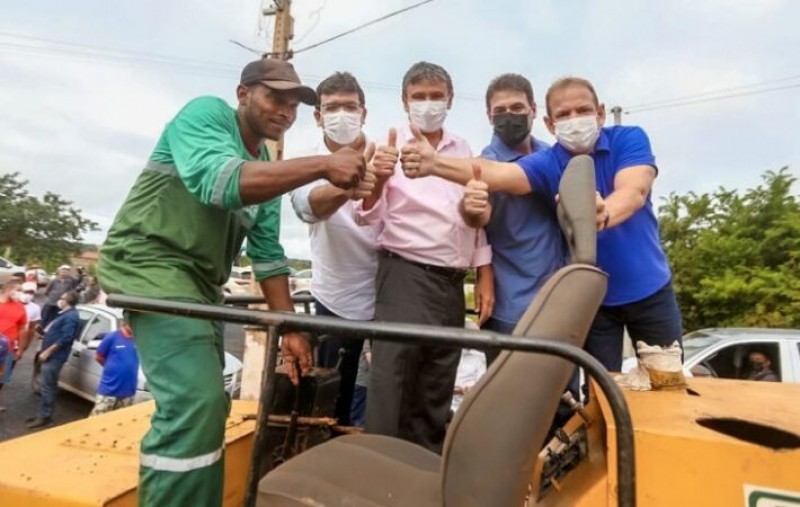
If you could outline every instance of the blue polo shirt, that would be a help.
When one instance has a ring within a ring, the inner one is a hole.
[[[552,273],[566,264],[567,250],[552,206],[545,202],[547,198],[542,194],[515,195],[502,192],[494,192],[489,195],[493,213],[485,229],[493,254],[492,260],[496,289],[496,302],[492,318],[508,323],[513,327],[521,317],[538,291]],[[497,136],[493,136],[491,143],[480,153],[483,158],[504,162],[513,162],[524,156],[502,142]],[[549,149],[549,145],[531,137],[531,145],[534,153]]]
[[[139,361],[134,339],[124,337],[121,331],[117,330],[106,335],[98,346],[97,353],[105,357],[105,363],[100,383],[98,387],[98,394],[120,398],[135,396],[138,378]]]
[[[643,206],[624,222],[610,229],[598,232],[598,266],[609,274],[608,290],[603,305],[616,306],[639,301],[653,294],[670,281],[671,273],[666,257],[660,245],[658,225],[653,209],[650,194]],[[596,187],[604,199],[614,191],[614,178],[619,171],[632,166],[645,165],[656,167],[648,137],[641,128],[630,126],[613,126],[602,129],[592,155],[595,165]],[[517,162],[525,172],[535,193],[542,193],[547,196],[547,202],[552,203],[557,192],[560,179],[572,155],[557,143],[551,150],[535,153],[521,159]]]

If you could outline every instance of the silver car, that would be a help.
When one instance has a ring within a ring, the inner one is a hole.
[[[756,351],[765,354],[771,363],[771,368],[781,382],[800,383],[800,330],[755,328],[712,328],[691,332],[683,337],[684,358],[684,373],[688,376],[707,376],[730,379],[746,379],[750,373],[747,359],[750,353]],[[636,358],[629,358],[623,364],[623,372],[629,371],[636,363]]]
[[[91,304],[76,306],[81,322],[81,332],[78,339],[73,343],[71,353],[63,368],[59,380],[59,387],[90,401],[94,401],[103,368],[95,359],[96,350],[105,334],[118,330],[122,317],[122,310],[101,305]],[[223,373],[226,390],[233,396],[239,390],[242,364],[233,354],[225,352],[225,361]],[[140,368],[137,387],[136,402],[152,399],[143,373]]]

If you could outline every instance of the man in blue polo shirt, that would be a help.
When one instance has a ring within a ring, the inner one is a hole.
[[[467,185],[461,209],[466,222],[474,227],[484,227],[493,252],[492,265],[494,274],[496,299],[493,315],[483,324],[482,328],[506,334],[510,334],[534,297],[546,280],[565,263],[566,250],[553,208],[543,194],[516,195],[505,192],[492,192],[485,201],[486,194],[480,190],[485,186],[473,179]],[[483,149],[481,157],[503,162],[514,162],[527,155],[549,148],[549,145],[531,136],[531,128],[536,115],[536,106],[531,82],[521,75],[509,73],[494,78],[487,88],[486,99],[487,114],[494,131],[490,144]],[[489,364],[497,357],[499,351],[486,351],[486,357]]]
[[[127,322],[123,322],[118,330],[107,334],[102,340],[96,351],[96,361],[104,366],[100,383],[97,390],[95,405],[91,412],[90,417],[132,405],[136,392],[139,368],[139,360],[132,329]]]
[[[671,271],[659,241],[658,226],[650,198],[651,188],[657,172],[648,137],[640,127],[618,126],[601,128],[605,120],[605,110],[590,82],[584,79],[569,77],[555,82],[547,92],[545,124],[559,141],[552,149],[531,154],[512,164],[478,160],[483,180],[490,191],[503,191],[516,194],[542,193],[554,207],[560,179],[571,156],[588,153],[594,159],[598,194],[598,265],[609,274],[608,292],[592,326],[585,348],[613,372],[621,369],[623,333],[626,327],[633,340],[653,345],[667,345],[681,340],[681,316],[671,284]],[[435,175],[452,181],[467,183],[473,175],[473,161],[440,157],[417,135],[416,142],[403,146],[401,160],[407,177]]]

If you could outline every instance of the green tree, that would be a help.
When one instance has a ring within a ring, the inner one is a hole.
[[[791,193],[795,179],[785,167],[778,171],[768,171],[762,176],[763,184],[742,193],[721,188],[712,193],[697,194],[691,192],[685,195],[670,194],[659,209],[662,240],[673,269],[676,291],[683,315],[685,329],[722,326],[800,327],[800,199]]]
[[[0,249],[18,263],[39,264],[51,270],[68,259],[71,255],[80,251],[82,247],[81,239],[84,233],[98,229],[96,223],[83,217],[80,210],[73,207],[71,202],[52,192],[47,192],[40,198],[30,195],[26,188],[28,182],[21,179],[19,173],[0,174]]]

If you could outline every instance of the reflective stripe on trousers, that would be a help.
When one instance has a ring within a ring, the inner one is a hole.
[[[223,447],[213,452],[189,458],[177,458],[147,454],[140,454],[140,462],[141,466],[160,471],[177,472],[183,473],[210,466],[217,462],[222,457]]]

